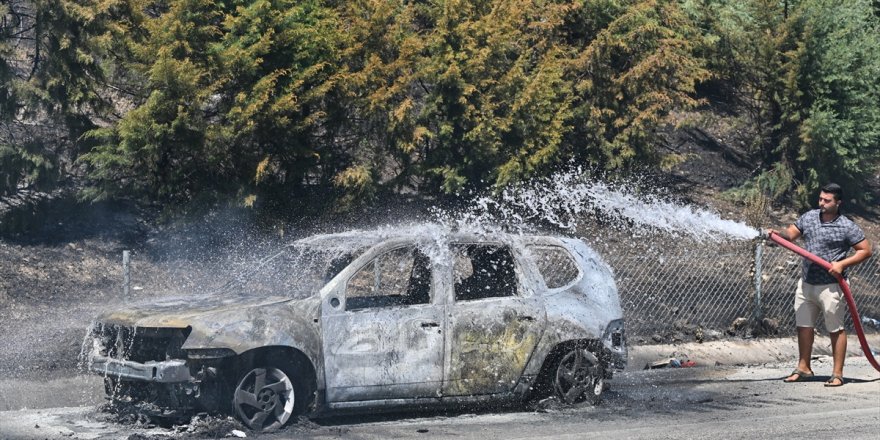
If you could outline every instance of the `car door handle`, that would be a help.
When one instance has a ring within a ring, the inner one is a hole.
[[[531,316],[523,315],[518,316],[518,318],[519,321],[523,321],[534,322],[535,320],[535,318]]]
[[[422,322],[421,325],[421,327],[426,328],[432,328],[439,327],[439,323],[435,322]]]

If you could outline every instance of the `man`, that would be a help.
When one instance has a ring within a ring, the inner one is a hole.
[[[819,311],[823,310],[826,328],[830,335],[833,355],[833,369],[831,378],[825,383],[826,388],[844,385],[843,371],[847,342],[844,326],[845,312],[844,299],[835,275],[845,275],[846,269],[872,256],[872,249],[862,230],[851,220],[840,213],[842,201],[842,189],[838,184],[830,183],[820,189],[818,208],[805,213],[792,225],[782,232],[772,230],[790,241],[803,237],[806,250],[831,263],[831,269],[827,271],[804,258],[802,276],[798,283],[794,305],[799,347],[799,361],[796,369],[783,380],[787,382],[798,382],[812,378],[814,374],[810,366],[815,324]],[[846,257],[850,248],[855,250],[854,254]]]

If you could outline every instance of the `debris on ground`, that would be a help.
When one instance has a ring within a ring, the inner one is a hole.
[[[732,322],[730,326],[727,330],[727,333],[732,336],[737,334],[741,332],[747,328],[749,324],[749,319],[742,317],[738,317]]]
[[[295,432],[304,433],[316,430],[322,427],[304,415],[300,415],[295,422],[285,429],[288,432],[294,433]],[[345,429],[344,432],[340,431],[339,435],[343,434],[349,430]]]
[[[147,434],[135,433],[128,436],[125,440],[167,440],[175,438],[169,435],[161,434]]]
[[[177,427],[178,432],[185,433],[190,437],[203,438],[221,438],[233,436],[239,438],[246,438],[245,428],[240,421],[230,416],[217,416],[204,413],[199,413],[191,418],[188,424]]]
[[[644,368],[645,370],[650,369],[675,368],[682,368],[695,367],[697,364],[693,361],[688,359],[666,358],[667,359],[662,359],[652,362],[647,363]]]
[[[863,324],[869,325],[874,327],[878,329],[880,329],[880,320],[875,319],[865,316],[863,316],[861,320]]]
[[[185,434],[187,438],[217,438],[234,437],[243,438],[247,437],[244,426],[236,419],[227,415],[215,415],[203,412],[188,417],[184,412],[170,412],[148,402],[131,402],[117,399],[100,407],[99,411],[107,416],[112,422],[124,425],[132,425],[143,428],[149,428],[160,427],[173,430],[178,434]],[[169,438],[152,436],[128,438],[130,440]]]
[[[545,398],[538,401],[534,404],[534,412],[544,413],[561,409],[563,405],[556,396],[551,396]]]
[[[156,417],[162,415],[162,409],[155,405],[147,402],[133,402],[121,400],[114,400],[99,407],[100,412],[107,415],[112,422],[124,425],[135,425],[147,428],[151,428],[162,424],[157,422]],[[170,427],[170,424],[165,425]]]

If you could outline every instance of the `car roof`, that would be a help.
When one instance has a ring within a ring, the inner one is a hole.
[[[441,225],[423,225],[396,227],[388,227],[371,230],[351,230],[343,232],[326,234],[318,234],[294,241],[290,246],[299,246],[348,249],[371,247],[380,243],[390,241],[436,242],[449,241],[496,241],[513,242],[518,241],[529,242],[552,241],[556,242],[566,240],[566,238],[540,234],[528,234],[481,230],[453,230]]]

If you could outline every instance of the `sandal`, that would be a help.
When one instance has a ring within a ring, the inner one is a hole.
[[[843,377],[838,375],[832,375],[830,379],[824,383],[825,388],[826,387],[839,387],[845,384]],[[835,380],[839,381],[839,383],[835,383]]]
[[[791,376],[797,375],[796,379],[788,380],[788,377],[784,378],[782,382],[791,383],[805,381],[814,378],[814,373],[802,371],[798,369],[795,369],[788,375]]]

